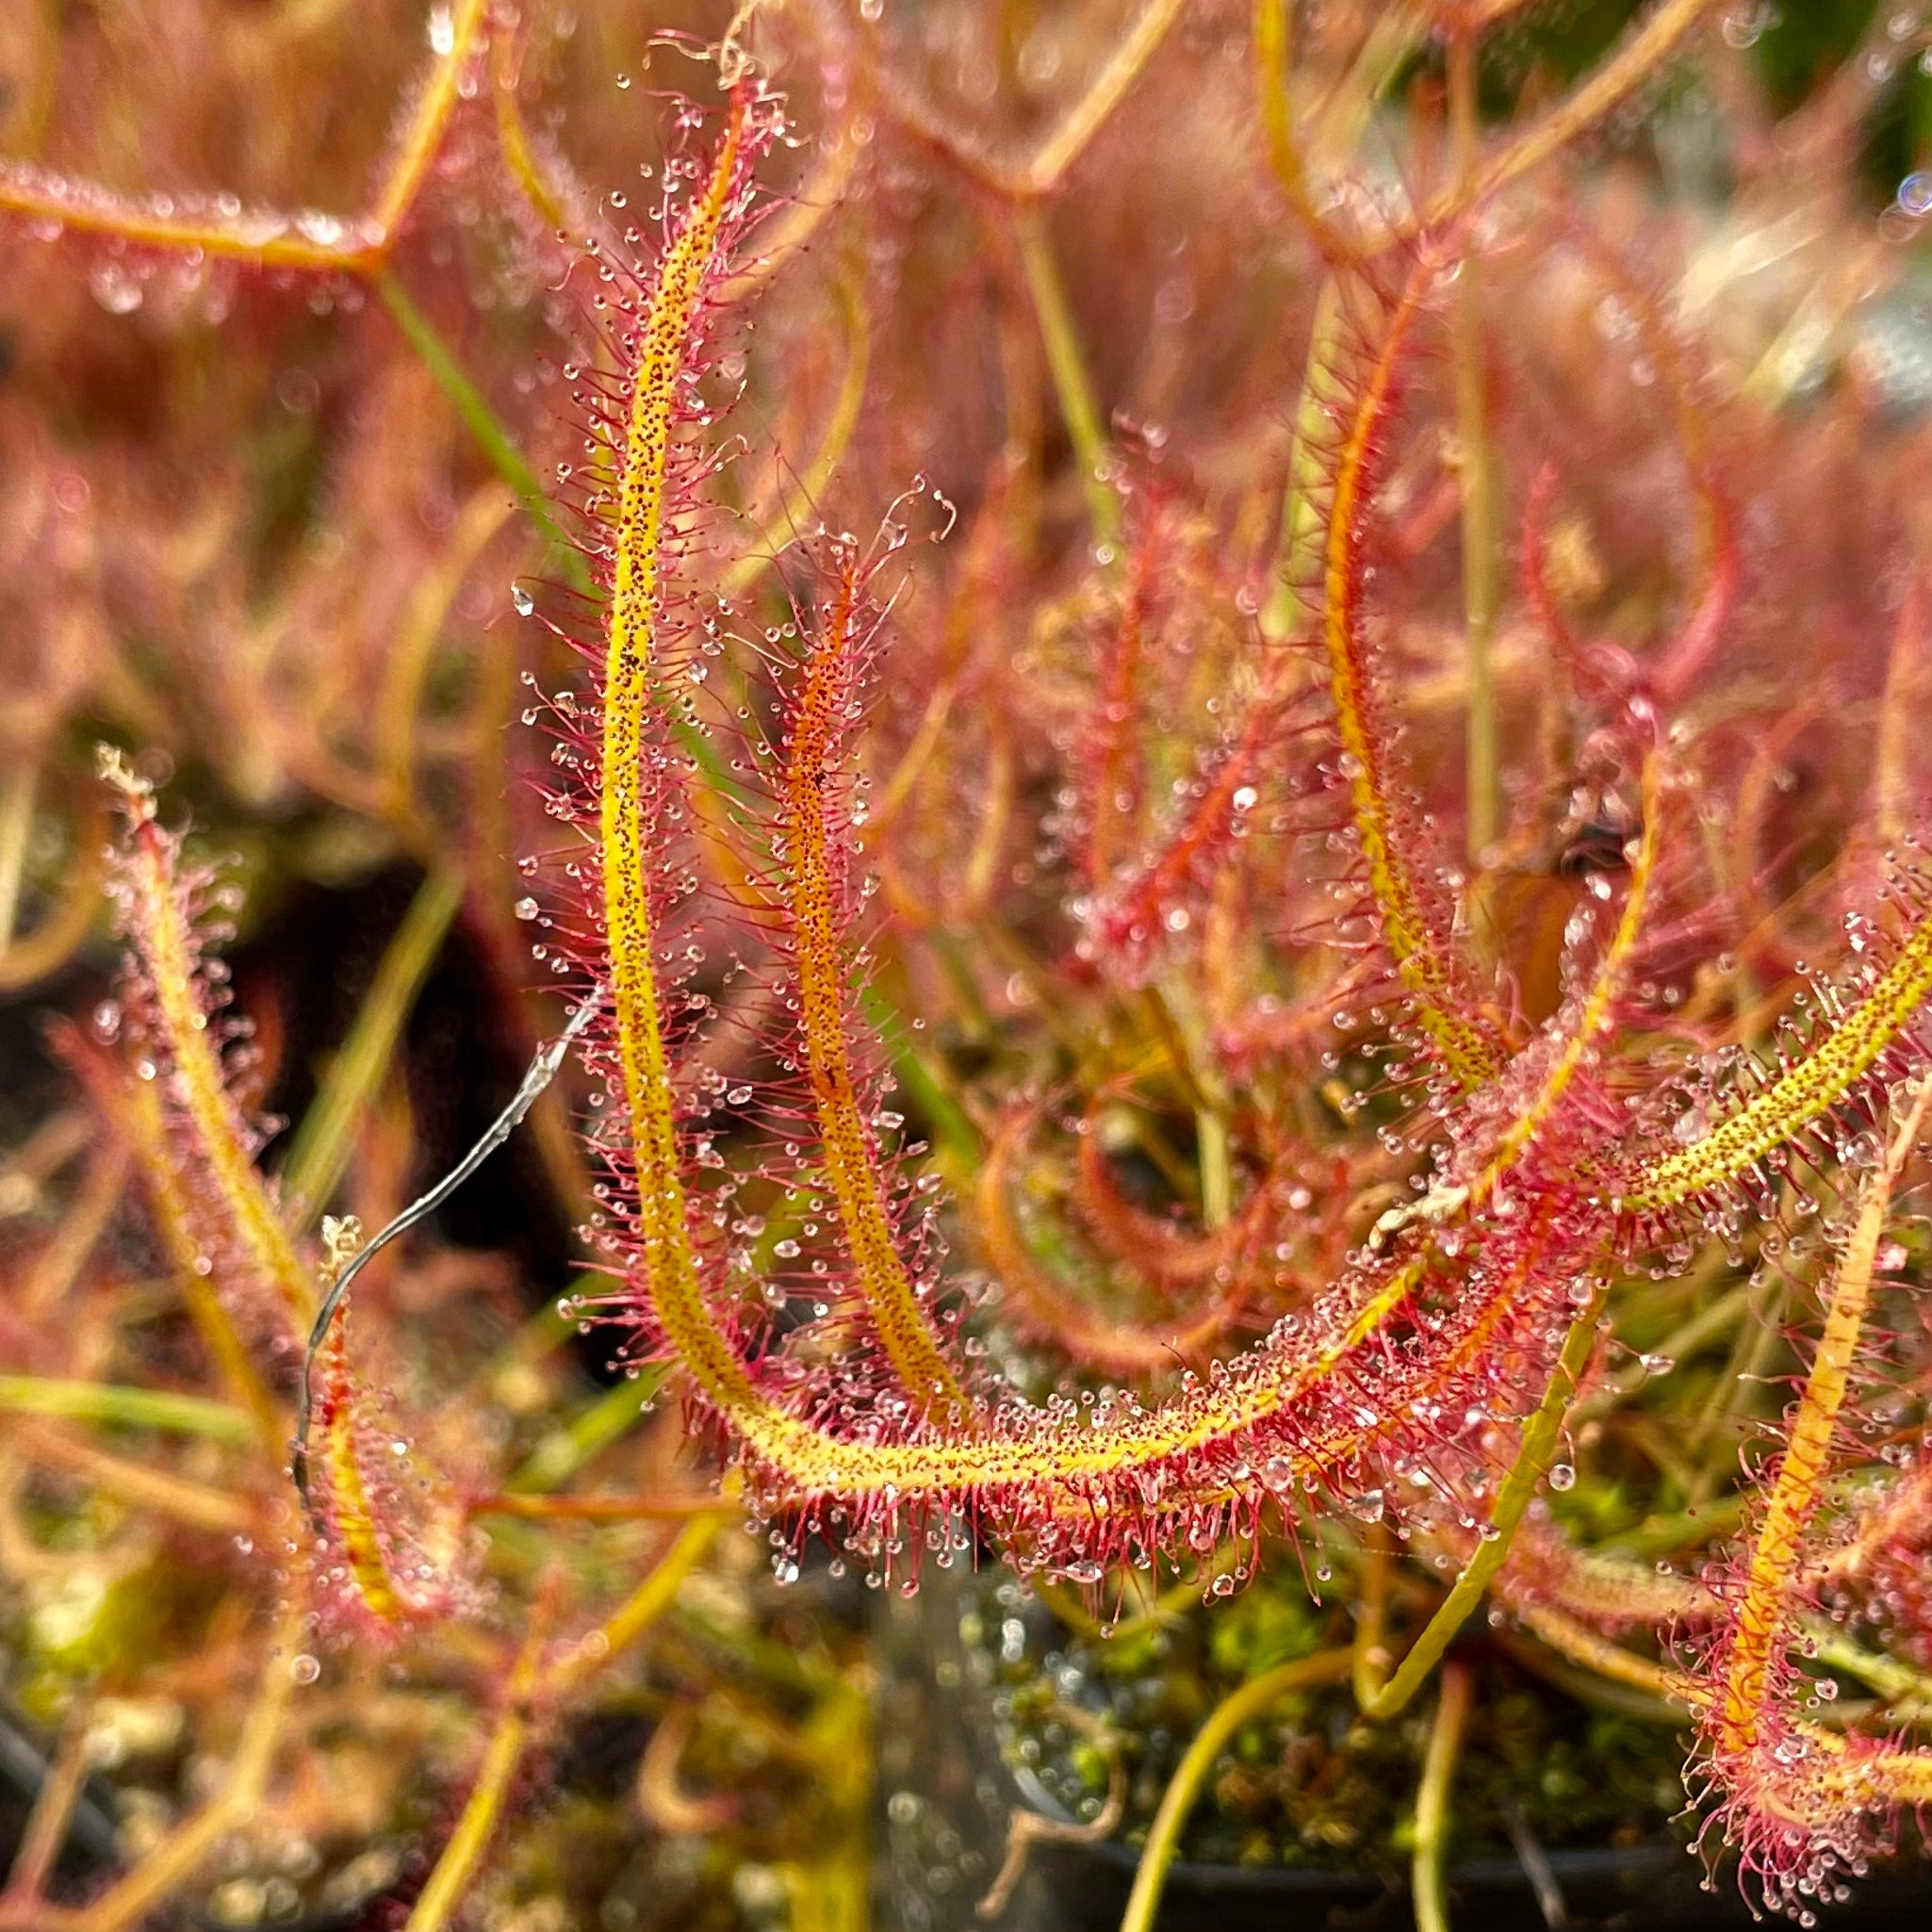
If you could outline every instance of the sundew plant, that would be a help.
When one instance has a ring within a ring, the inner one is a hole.
[[[897,1594],[961,1566],[1007,1564],[1088,1629],[1144,1628],[1171,1584],[1215,1607],[1286,1574],[1325,1635],[1212,1711],[1149,1823],[1126,1925],[1146,1928],[1217,1751],[1287,1698],[1345,1685],[1358,1727],[1422,1709],[1410,1841],[1417,1924],[1442,1926],[1459,1754],[1482,1725],[1473,1651],[1496,1632],[1561,1681],[1666,1714],[1707,1866],[1802,1924],[1851,1891],[1932,1794],[1924,1124],[1932,949],[1924,493],[1932,24],[1913,8],[1416,4],[885,5],[789,0],[666,17],[463,3],[255,23],[176,0],[124,29],[44,16],[20,30],[0,213],[24,287],[4,411],[9,764],[0,806],[1,977],[51,1011],[50,1113],[20,1122],[5,1179],[9,1699],[44,1739],[0,1924],[107,1932],[199,1891],[222,1923],[272,1922],[315,1902],[414,1927],[567,1924],[570,1736],[620,1705],[648,1720],[627,1830],[697,1850],[605,1895],[603,1924],[864,1923],[866,1724],[859,1627],[794,1607],[842,1578]],[[341,1037],[318,1040],[286,961],[229,978],[254,901],[395,860],[421,880]],[[349,126],[419,32],[428,45],[360,215],[304,205],[346,138],[300,74],[323,55]],[[528,1248],[486,1256],[457,1217],[518,1152],[584,1268],[560,1302]],[[459,944],[494,1072],[412,1060],[410,1008]],[[90,1767],[146,1757],[140,1800],[78,1876]],[[221,15],[208,73],[150,94],[128,49],[171,62]],[[274,206],[221,178],[244,158],[289,189]],[[256,895],[184,831],[190,798]],[[572,1337],[608,1391],[573,1395]]]

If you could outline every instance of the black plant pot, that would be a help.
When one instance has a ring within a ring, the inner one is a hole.
[[[120,1832],[121,1803],[111,1781],[97,1772],[88,1776],[69,1814],[67,1829],[55,1861],[53,1897],[71,1906],[111,1885],[123,1872]],[[0,1700],[0,1873],[11,1863],[33,1805],[52,1766],[35,1728],[8,1703]],[[276,1932],[357,1932],[399,1923],[386,1896],[371,1896],[349,1907],[314,1910],[272,1921]],[[157,1907],[141,1921],[148,1932],[228,1932],[230,1922],[213,1917],[186,1902]]]
[[[11,1862],[36,1799],[51,1772],[51,1763],[34,1729],[9,1703],[0,1701],[0,1869]],[[117,1808],[111,1787],[97,1775],[89,1776],[69,1813],[67,1831],[55,1859],[55,1880],[81,1886],[113,1872],[118,1834]]]
[[[1373,1876],[1181,1863],[1171,1869],[1163,1891],[1158,1932],[1408,1932],[1415,1922],[1405,1891]],[[1575,1932],[1708,1932],[1753,1924],[1753,1913],[1734,1887],[1722,1883],[1715,1892],[1701,1889],[1701,1868],[1674,1843],[1624,1849],[1558,1850],[1545,1855],[1562,1925]],[[1137,1855],[1119,1844],[1040,1846],[1034,1854],[1042,1916],[1024,1923],[1069,1932],[1116,1932],[1131,1889]],[[1524,1865],[1512,1858],[1465,1863],[1449,1875],[1451,1923],[1471,1932],[1547,1932],[1552,1920]],[[1932,1876],[1915,1871],[1862,1880],[1846,1907],[1820,1911],[1820,1928],[1842,1925],[1851,1932],[1922,1932],[1932,1921]]]
[[[892,1598],[879,1620],[878,1774],[881,1811],[876,1888],[879,1923],[915,1932],[1116,1932],[1131,1890],[1138,1854],[1119,1842],[1036,1841],[1004,1907],[990,1919],[979,1911],[1002,1864],[1011,1816],[1024,1809],[1065,1823],[1067,1812],[1033,1772],[1006,1762],[988,1683],[987,1656],[961,1640],[958,1591],[945,1576],[928,1577],[916,1598]],[[1547,1870],[1534,1876],[1517,1858],[1474,1859],[1452,1870],[1449,1881],[1452,1924],[1466,1932],[1722,1932],[1760,1922],[1728,1872],[1707,1890],[1701,1862],[1673,1840],[1623,1848],[1555,1848],[1541,1856]],[[1156,1932],[1410,1932],[1413,1904],[1401,1880],[1366,1873],[1180,1862],[1170,1869],[1162,1892]],[[1925,1932],[1932,1924],[1932,1865],[1916,1863],[1856,1882],[1848,1903],[1817,1911],[1823,1932]]]

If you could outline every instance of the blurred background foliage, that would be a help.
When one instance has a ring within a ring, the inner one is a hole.
[[[336,272],[138,244],[17,196],[0,234],[0,1763],[33,1887],[23,1924],[432,1924],[418,1902],[532,1616],[595,1630],[677,1533],[651,1518],[490,1518],[491,1616],[379,1655],[320,1642],[263,1660],[289,1522],[280,1470],[246,1467],[211,1411],[59,1411],[56,1384],[211,1388],[170,1278],[133,1206],[132,1166],[46,1045],[48,1014],[86,1021],[110,997],[118,953],[100,907],[97,740],[123,744],[236,882],[235,1007],[254,1024],[268,1170],[379,1226],[477,1137],[559,1015],[532,973],[518,854],[543,843],[519,679],[559,679],[565,654],[516,621],[512,583],[568,581],[570,564],[532,498],[576,458],[560,370],[582,336],[588,275],[555,231],[622,226],[663,159],[662,87],[688,84],[682,54],[647,51],[666,27],[714,42],[730,8],[614,0],[492,8],[406,206],[371,221],[424,72],[473,8],[336,0],[7,0],[0,11],[0,151],[14,187],[85,179],[167,220],[290,209],[296,242],[360,256]],[[466,1911],[500,1932],[864,1923],[874,1820],[867,1597],[823,1567],[780,1590],[759,1535],[689,1508],[715,1531],[663,1620],[520,1773],[506,1831]],[[902,144],[771,291],[755,329],[742,423],[756,455],[724,484],[745,526],[782,531],[857,370],[867,418],[826,499],[877,510],[915,470],[935,475],[970,521],[1011,490],[1014,530],[1076,620],[1081,488],[999,224]],[[573,1288],[585,1180],[559,1098],[370,1292],[397,1336],[384,1367],[401,1409],[435,1416],[439,1449],[475,1491],[690,1498],[700,1483],[673,1401],[651,1413],[556,1299]],[[1246,99],[1247,8],[1199,7],[1146,83],[1165,105],[1105,132],[1062,246],[1100,390],[1220,433],[1257,420],[1278,440],[1286,372],[1271,297],[1301,302],[1306,265],[1274,243],[1228,103]],[[1036,132],[1127,16],[1103,0],[886,1],[884,27],[926,56],[950,106],[1004,139]],[[887,960],[887,991],[942,1016],[930,1067],[904,1066],[918,1129],[942,1139],[946,1099],[1001,1058],[1033,964],[1022,953],[961,969],[943,931],[919,958]],[[1712,10],[1776,114],[1796,112],[1886,25],[1860,0],[1747,0]],[[1482,104],[1500,122],[1593,66],[1640,9],[1618,0],[1552,0],[1484,41]],[[163,1910],[126,1886],[216,1803],[266,1670],[298,1666],[308,1702],[275,1798],[221,1815]],[[1875,217],[1932,158],[1932,78],[1916,42],[1859,121],[1856,204]],[[1614,154],[1721,196],[1728,161],[1687,77],[1612,130]],[[797,77],[801,142],[780,164],[808,191],[851,81],[806,7],[775,31],[777,80]],[[974,630],[1056,640],[972,602],[970,541],[925,592],[925,666],[951,666]],[[1229,297],[1196,324],[1186,303],[1151,333],[1114,325],[1167,287],[1161,250]],[[1203,1820],[1203,1843],[1237,1850],[1281,1795],[1253,1785]],[[1676,1748],[1607,1726],[1620,1799]],[[884,737],[902,749],[917,725],[924,688],[888,695]],[[991,761],[967,687],[960,769]],[[1393,77],[1391,100],[1441,65],[1424,46]],[[1254,1666],[1239,1647],[1201,1666],[1220,1686]],[[957,835],[943,800],[916,860]],[[1068,1775],[1097,1801],[1107,1767],[1086,1760]]]

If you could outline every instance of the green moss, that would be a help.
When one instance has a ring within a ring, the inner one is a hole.
[[[1138,1846],[1181,1753],[1209,1710],[1256,1672],[1348,1638],[1345,1616],[1311,1599],[1292,1561],[1279,1551],[1264,1577],[1234,1599],[1179,1610],[1154,1639],[1142,1633],[1123,1643],[1067,1631],[1036,1608],[1025,1619],[1029,1639],[1023,1659],[994,1663],[995,1703],[1007,1761],[1026,1765],[1069,1809],[1091,1815],[1108,1784],[1107,1760],[1088,1730],[1067,1721],[1070,1703],[1104,1721],[1128,1777],[1123,1843]],[[1675,1729],[1589,1708],[1549,1689],[1479,1635],[1459,1651],[1478,1670],[1477,1704],[1457,1774],[1453,1858],[1512,1855],[1511,1821],[1549,1849],[1664,1840],[1682,1807],[1682,1744]],[[1375,1727],[1360,1722],[1346,1683],[1285,1699],[1273,1712],[1242,1728],[1215,1770],[1184,1836],[1184,1858],[1331,1870],[1397,1870],[1407,1860],[1427,1713]],[[987,1609],[976,1620],[980,1631],[998,1630],[1005,1619]],[[978,1589],[1012,1591],[1007,1581]]]

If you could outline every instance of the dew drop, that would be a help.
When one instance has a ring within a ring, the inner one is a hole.
[[[99,304],[110,314],[119,316],[130,314],[140,307],[145,293],[140,280],[119,261],[106,260],[97,265],[89,276],[90,287]]]

